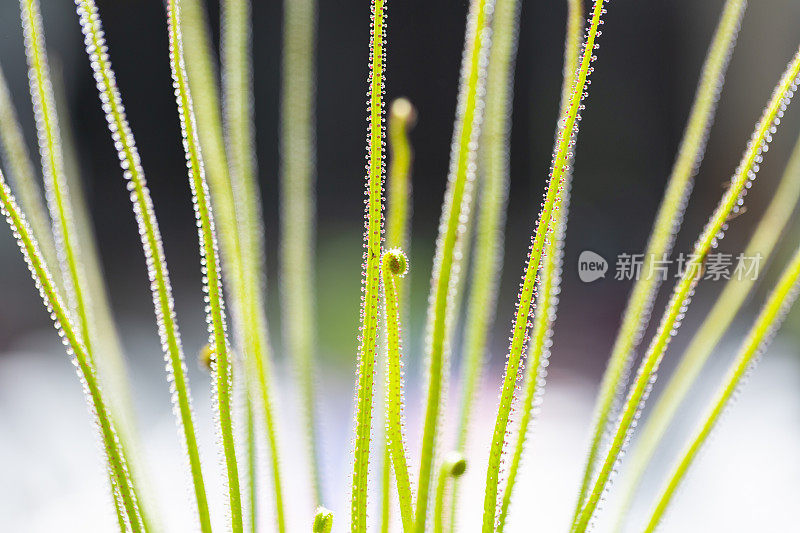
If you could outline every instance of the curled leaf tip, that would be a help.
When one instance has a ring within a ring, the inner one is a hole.
[[[392,275],[404,277],[408,270],[408,260],[406,254],[399,248],[394,248],[384,252],[383,261],[384,268],[387,268]]]
[[[390,112],[390,118],[398,119],[407,126],[412,126],[416,123],[417,111],[411,102],[406,97],[401,97],[394,100],[391,105]]]
[[[322,506],[318,506],[316,512],[313,525],[313,533],[331,533],[333,522],[333,512]]]
[[[456,478],[462,476],[465,472],[467,468],[467,461],[461,452],[453,451],[447,454],[444,460],[444,465],[450,476]]]
[[[215,359],[215,355],[212,346],[207,342],[200,350],[197,357],[198,361],[198,366],[203,370],[210,372],[212,369],[212,364]]]

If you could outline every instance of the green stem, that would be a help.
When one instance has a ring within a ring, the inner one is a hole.
[[[368,163],[365,248],[362,284],[364,292],[361,308],[360,345],[358,351],[358,379],[356,399],[356,423],[351,502],[351,530],[355,533],[364,533],[367,527],[367,498],[373,400],[379,302],[380,264],[382,241],[382,214],[383,204],[382,191],[384,170],[383,155],[383,98],[385,55],[385,22],[386,10],[384,0],[373,0],[371,34],[369,88],[369,106]]]
[[[704,365],[741,308],[756,283],[755,277],[737,275],[729,280],[689,344],[667,384],[660,393],[641,430],[640,436],[626,455],[628,464],[623,487],[620,491],[623,495],[616,529],[621,529],[642,479],[659,445]],[[741,257],[758,257],[761,263],[767,261],[788,223],[800,197],[800,142],[799,138],[779,186]]]
[[[389,149],[391,157],[387,177],[387,191],[386,242],[387,248],[409,249],[411,185],[410,177],[413,152],[409,137],[409,131],[416,119],[416,111],[410,101],[404,98],[398,98],[392,102],[389,113],[388,130]],[[382,437],[383,454],[381,502],[381,532],[388,533],[389,528],[391,492],[390,488],[391,478],[391,459],[385,433]],[[396,282],[398,297],[404,304],[400,312],[401,317],[406,318],[408,306],[408,302],[403,296],[409,283],[407,275]],[[402,332],[400,336],[400,345],[403,345]]]
[[[63,284],[57,277],[59,265],[48,213],[42,201],[42,191],[37,181],[36,172],[30,157],[22,129],[16,114],[8,85],[2,70],[0,70],[0,145],[8,170],[8,180],[19,199],[21,206],[28,215],[33,235],[39,244],[46,265],[54,276],[56,287],[63,288]]]
[[[83,256],[72,204],[61,145],[61,135],[55,98],[46,49],[39,5],[37,0],[26,0],[21,3],[21,14],[29,71],[30,92],[36,121],[47,203],[52,223],[53,235],[61,270],[61,276],[67,296],[69,306],[79,325],[79,334],[86,351],[90,365],[96,367],[93,345],[95,333],[90,325],[95,324],[85,271],[78,258]],[[133,482],[126,469],[127,480],[113,478],[113,471],[109,471],[112,496],[116,500],[120,485],[126,485],[133,491]],[[142,521],[140,516],[130,521]],[[125,453],[120,446],[120,454]]]
[[[30,91],[37,127],[37,133],[45,186],[45,193],[52,222],[52,228],[60,265],[69,305],[79,325],[79,332],[92,364],[94,359],[90,331],[91,318],[88,298],[84,291],[86,284],[79,259],[81,252],[77,240],[68,185],[65,174],[59,125],[44,38],[40,8],[37,0],[22,0],[21,11],[26,54],[28,62]]]
[[[220,113],[220,100],[207,21],[199,0],[181,0],[181,29],[183,33],[185,64],[193,99],[197,128],[212,196],[212,202],[220,240],[224,273],[231,289],[231,312],[236,341],[242,348],[247,369],[251,398],[263,416],[273,480],[273,493],[276,526],[279,531],[285,531],[285,515],[283,507],[283,492],[272,395],[267,324],[263,309],[263,276],[260,272],[262,258],[258,204],[261,198],[252,184],[254,180],[229,168]],[[234,52],[223,56],[224,69],[230,69],[229,59],[241,57],[242,47],[230,48],[227,23],[223,22],[223,47]],[[238,99],[240,95],[227,92],[225,96],[226,101]],[[242,20],[240,11],[238,16],[226,18],[237,23]],[[234,37],[233,42],[240,42],[239,37]],[[232,86],[226,83],[226,92]]]
[[[438,475],[434,501],[433,533],[443,533],[446,521],[444,506],[447,489],[448,481],[457,479],[463,475],[466,469],[466,461],[461,453],[457,452],[451,452],[443,461],[440,467]],[[452,522],[454,517],[450,516],[450,521]]]
[[[569,102],[568,112],[564,115],[555,148],[548,187],[542,210],[534,233],[518,301],[516,316],[514,320],[505,373],[491,447],[485,487],[483,526],[483,533],[494,532],[498,503],[497,498],[500,466],[506,442],[506,434],[520,367],[527,338],[534,289],[545,239],[549,231],[554,209],[558,209],[560,192],[569,173],[570,150],[574,144],[582,102],[587,93],[587,81],[590,71],[590,65],[595,58],[594,54],[601,17],[605,12],[603,0],[596,0],[594,6],[584,45],[580,66],[577,70]]]
[[[681,458],[670,475],[669,480],[659,497],[648,524],[644,530],[645,533],[652,533],[659,524],[674,494],[701,448],[705,443],[735,394],[739,389],[744,377],[752,371],[761,355],[779,327],[797,295],[798,281],[800,277],[800,248],[798,248],[791,261],[782,274],[778,283],[768,299],[742,345],[735,361],[732,365],[726,378],[701,426],[682,454]]]
[[[573,519],[575,519],[583,503],[594,473],[599,454],[619,406],[631,364],[631,359],[650,317],[660,279],[659,275],[651,275],[653,262],[669,255],[679,228],[696,173],[705,150],[708,133],[714,117],[718,98],[746,4],[746,0],[727,0],[706,58],[682,142],[651,232],[641,269],[644,274],[636,281],[628,301],[606,370],[603,376],[596,403],[589,449]]]
[[[236,212],[225,214],[226,218],[233,218],[238,230],[238,241],[229,245],[228,257],[234,257],[229,273],[235,277],[241,277],[234,283],[237,292],[234,296],[238,307],[237,316],[247,316],[246,308],[260,306],[261,266],[264,254],[263,250],[260,205],[260,196],[256,180],[251,55],[252,41],[250,19],[250,2],[246,0],[225,0],[221,5],[221,34],[224,130],[229,164],[229,184],[225,189],[226,195],[231,192]],[[240,322],[237,328],[239,341],[255,336],[259,333],[244,331]],[[249,485],[253,491],[256,483],[255,468],[247,470],[250,476]],[[280,507],[281,498],[280,481],[275,484],[276,507]],[[254,448],[255,432],[248,432],[248,448]],[[254,518],[256,514],[256,498],[252,497],[250,507]],[[275,514],[280,516],[279,528],[283,527],[282,509]],[[229,208],[229,200],[221,202],[224,208]],[[279,478],[280,474],[276,468],[273,475]],[[264,358],[260,349],[257,358]],[[270,447],[273,456],[278,451]],[[244,318],[244,323],[250,323],[249,318]]]
[[[406,441],[403,428],[404,395],[402,378],[400,306],[399,301],[398,282],[408,271],[407,258],[400,249],[394,248],[384,253],[381,266],[384,292],[384,309],[387,332],[386,355],[385,418],[386,438],[395,477],[403,527],[404,532],[411,532],[414,518],[414,507],[406,451]]]
[[[238,469],[232,425],[231,403],[232,385],[231,363],[229,358],[225,311],[221,282],[221,275],[213,215],[196,128],[190,89],[187,82],[184,64],[180,23],[180,4],[174,0],[170,0],[167,7],[171,70],[176,89],[176,97],[184,144],[185,154],[189,169],[189,179],[198,227],[198,235],[204,280],[204,291],[207,295],[206,321],[209,327],[209,344],[213,345],[214,357],[212,368],[215,379],[215,391],[219,431],[221,436],[227,473],[231,526],[234,533],[242,533],[243,522]]]
[[[179,331],[176,323],[171,286],[158,224],[135,142],[127,120],[119,91],[111,65],[99,15],[94,0],[76,0],[77,10],[86,45],[86,49],[98,86],[99,94],[113,140],[116,146],[138,225],[150,280],[156,319],[167,366],[168,381],[171,385],[178,426],[189,462],[201,531],[205,533],[211,533],[210,518],[198,447],[195,434],[191,403],[191,395],[187,378]]]
[[[481,126],[482,102],[485,84],[485,58],[489,51],[492,2],[488,0],[472,0],[468,15],[457,109],[447,186],[441,217],[431,280],[431,293],[427,315],[427,335],[426,348],[428,384],[420,458],[419,487],[414,524],[418,533],[425,532],[430,487],[447,372],[446,356],[449,346],[459,289],[458,273],[468,237],[464,220],[469,220],[473,184],[475,177],[474,165]]]
[[[721,240],[730,217],[738,212],[748,185],[754,179],[757,169],[753,167],[761,161],[763,152],[792,95],[800,69],[800,50],[798,50],[775,90],[769,103],[755,129],[740,163],[731,180],[730,185],[696,243],[683,275],[676,285],[669,303],[662,317],[658,330],[642,360],[616,425],[611,443],[588,494],[586,501],[573,526],[573,533],[583,533],[588,527],[620,456],[622,449],[629,440],[633,423],[640,413],[663,355],[685,312],[708,253]]]
[[[98,427],[109,468],[112,493],[118,491],[124,508],[129,528],[135,533],[145,531],[141,521],[138,504],[118,438],[99,385],[95,369],[79,334],[74,327],[62,299],[57,290],[23,212],[19,208],[1,172],[0,173],[0,212],[6,219],[12,231],[45,306],[50,314],[63,343],[77,368],[89,405]]]
[[[80,246],[82,269],[85,283],[84,290],[90,306],[92,344],[97,356],[94,360],[99,380],[107,391],[114,391],[109,398],[109,407],[130,475],[135,489],[144,528],[148,531],[156,531],[150,510],[155,507],[148,495],[145,470],[139,454],[141,443],[136,424],[127,364],[111,308],[104,275],[83,187],[80,181],[78,159],[72,134],[73,130],[65,95],[60,65],[56,64],[52,79],[57,113],[60,119],[66,179],[70,193],[70,200],[76,239]]]
[[[473,406],[483,370],[490,328],[494,321],[497,295],[503,258],[505,209],[507,203],[509,175],[510,119],[513,96],[513,73],[516,57],[520,2],[516,0],[498,0],[495,4],[492,26],[494,36],[487,69],[485,122],[479,148],[479,169],[483,172],[478,207],[478,215],[473,269],[470,284],[464,331],[464,353],[462,366],[460,414],[458,420],[456,449],[465,452]],[[459,481],[454,481],[451,493],[451,531],[455,531],[459,489]]]
[[[544,363],[550,355],[549,345],[552,337],[552,326],[557,309],[564,241],[566,230],[572,173],[571,169],[563,178],[565,184],[557,209],[553,216],[551,234],[546,245],[543,265],[541,269],[534,320],[532,339],[529,344],[529,360],[524,377],[523,402],[520,410],[522,414],[516,431],[517,435],[497,518],[497,532],[501,533],[504,529],[530,426],[536,414],[536,405],[543,394],[545,376]],[[561,107],[560,116],[562,120],[568,113],[573,76],[577,69],[583,28],[583,7],[579,0],[569,0],[565,44]]]
[[[315,412],[314,352],[314,271],[313,264],[315,205],[313,186],[315,170],[314,99],[315,89],[314,78],[314,53],[316,29],[316,0],[292,0],[284,2],[284,17],[280,130],[281,152],[280,190],[281,196],[281,292],[283,307],[283,327],[287,341],[287,350],[293,361],[301,394],[308,458],[313,492],[317,505],[323,500],[318,460]]]

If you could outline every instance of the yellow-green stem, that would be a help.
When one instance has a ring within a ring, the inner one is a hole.
[[[317,504],[321,503],[322,493],[318,461],[315,410],[314,336],[314,246],[315,204],[313,187],[315,170],[314,97],[315,93],[314,56],[316,25],[316,0],[289,0],[284,2],[284,15],[280,133],[281,151],[280,191],[281,195],[281,291],[286,348],[293,361],[301,396],[308,453],[308,461],[314,495]]]
[[[565,174],[563,191],[556,211],[553,216],[551,234],[546,245],[544,261],[540,274],[532,337],[529,345],[530,361],[527,366],[524,380],[523,399],[520,409],[522,414],[516,430],[516,439],[497,518],[497,532],[501,533],[504,529],[530,426],[536,414],[537,404],[543,393],[545,376],[544,363],[550,355],[549,345],[552,337],[552,326],[557,309],[564,241],[566,230],[572,171]],[[565,46],[560,119],[564,118],[568,112],[573,78],[577,69],[583,28],[583,7],[580,0],[569,0]]]
[[[594,56],[601,18],[605,12],[603,0],[596,0],[586,35],[581,62],[576,72],[567,110],[561,122],[550,173],[550,178],[542,210],[534,233],[518,301],[511,339],[490,452],[485,488],[483,523],[483,533],[494,532],[498,505],[497,498],[500,466],[506,442],[506,435],[520,366],[523,359],[530,321],[532,301],[544,243],[549,230],[554,209],[558,209],[559,196],[570,167],[571,149],[574,145],[583,100],[587,94],[587,82]]]
[[[263,276],[260,272],[262,257],[260,250],[245,245],[245,239],[260,244],[260,238],[252,235],[260,232],[258,205],[261,197],[248,188],[238,186],[242,178],[229,170],[222,125],[217,75],[206,16],[199,0],[181,0],[182,13],[181,28],[183,32],[185,63],[197,121],[197,131],[203,153],[222,253],[222,265],[230,290],[230,306],[236,341],[241,346],[248,373],[252,376],[246,380],[256,409],[263,416],[272,474],[276,526],[280,532],[285,531],[285,515],[283,507],[283,492],[272,394],[267,323],[263,308]],[[228,49],[227,24],[223,22],[223,47]],[[229,56],[223,54],[223,68],[230,69]],[[239,58],[242,50],[240,46],[231,56]],[[225,99],[239,98],[238,94],[227,93]],[[232,20],[242,21],[240,15]],[[244,262],[252,259],[252,264]]]
[[[243,533],[243,521],[239,478],[232,424],[232,403],[231,399],[233,383],[226,328],[225,306],[222,291],[222,284],[213,214],[203,167],[202,154],[197,136],[190,89],[187,82],[183,56],[179,0],[170,0],[167,6],[170,62],[175,89],[186,160],[189,171],[189,180],[198,228],[198,235],[206,298],[206,319],[209,330],[209,342],[213,347],[214,357],[211,370],[214,375],[218,429],[221,437],[226,468],[226,478],[229,496],[230,514],[230,524],[234,533]]]
[[[405,275],[408,269],[407,259],[401,249],[393,248],[384,253],[381,266],[383,284],[384,310],[386,329],[386,352],[385,417],[386,439],[397,487],[403,531],[407,533],[411,532],[414,518],[413,495],[410,480],[403,423],[404,414],[404,397],[402,375],[401,344],[401,327],[398,283]]]
[[[37,126],[37,135],[45,185],[45,194],[50,215],[55,244],[68,304],[79,326],[79,334],[92,364],[94,359],[90,331],[92,320],[88,296],[84,290],[86,283],[82,265],[79,259],[81,253],[77,239],[61,147],[61,137],[43,32],[42,21],[38,0],[21,0],[21,15],[29,73],[30,92]]]
[[[384,0],[373,0],[372,5],[369,87],[369,122],[367,142],[368,162],[365,245],[362,281],[363,292],[361,307],[360,343],[357,360],[356,425],[351,500],[351,532],[364,533],[367,527],[367,506],[369,461],[374,395],[374,377],[376,354],[378,315],[380,295],[380,262],[382,247],[383,215],[383,202],[382,193],[384,170],[383,129],[383,97],[386,37],[385,32],[386,4]]]
[[[800,51],[799,49],[777,86],[748,144],[743,157],[731,180],[730,185],[696,243],[683,275],[676,285],[669,303],[662,317],[659,327],[642,360],[617,422],[610,445],[592,484],[585,502],[573,526],[573,533],[583,533],[587,529],[619,459],[622,449],[628,442],[634,420],[638,417],[651,387],[656,372],[666,349],[686,311],[707,254],[721,240],[730,217],[737,215],[748,185],[753,180],[765,148],[794,91],[800,71]]]
[[[596,402],[589,450],[584,468],[582,482],[573,517],[575,519],[584,501],[602,445],[615,415],[627,380],[634,350],[640,342],[644,329],[649,321],[655,296],[660,283],[660,276],[652,275],[654,262],[669,255],[691,191],[693,180],[704,154],[709,128],[713,121],[718,97],[746,5],[746,0],[727,0],[706,58],[682,142],[651,232],[641,269],[642,274],[636,281],[629,298],[607,367],[602,379]]]
[[[172,397],[176,418],[190,469],[196,502],[200,528],[203,533],[211,533],[210,518],[198,447],[196,441],[191,403],[191,395],[187,378],[180,336],[176,322],[170,280],[158,224],[135,142],[126,117],[119,90],[111,64],[98,11],[93,0],[76,0],[77,12],[85,39],[86,49],[98,88],[100,98],[112,138],[118,154],[138,226],[150,281],[155,313],[165,359],[167,364],[168,381],[172,389]]]
[[[756,277],[735,274],[727,283],[691,341],[667,384],[660,393],[641,430],[640,436],[626,455],[628,464],[621,493],[622,499],[616,528],[621,529],[646,469],[679,409],[708,359],[756,284]],[[757,258],[759,265],[767,261],[791,217],[800,196],[800,142],[799,138],[780,184],[740,259]]]
[[[407,98],[398,98],[392,102],[389,113],[388,128],[388,143],[391,156],[387,176],[387,189],[386,244],[387,248],[397,248],[409,251],[411,184],[411,166],[413,159],[413,151],[409,137],[409,132],[416,120],[416,110]],[[391,510],[391,459],[385,432],[381,436],[381,444],[384,448],[381,477],[381,518],[380,525],[382,533],[388,533]],[[402,303],[400,314],[402,320],[407,319],[408,300],[403,296],[410,281],[407,275],[396,281],[398,298]],[[404,341],[401,330],[400,337],[401,346]]]
[[[137,533],[145,531],[141,519],[138,503],[125,461],[124,454],[109,413],[90,357],[64,305],[63,300],[55,286],[23,212],[19,208],[1,172],[0,173],[0,212],[6,219],[12,231],[45,306],[50,314],[55,327],[76,367],[84,389],[90,409],[96,421],[101,442],[106,455],[113,497],[118,492],[131,531]]]
[[[493,0],[471,0],[468,14],[457,108],[447,185],[440,223],[432,272],[429,304],[427,315],[426,355],[427,359],[427,390],[420,458],[419,487],[414,523],[417,533],[425,532],[431,479],[436,452],[437,437],[448,371],[447,357],[458,295],[461,259],[467,237],[465,220],[469,217],[475,171],[476,149],[480,135],[485,79],[485,62],[490,46],[490,29]]]
[[[791,261],[782,274],[780,279],[743,343],[738,354],[699,429],[682,454],[681,458],[670,475],[669,480],[660,495],[644,532],[651,533],[656,529],[677,489],[701,448],[705,443],[746,376],[753,368],[769,342],[774,335],[797,295],[798,281],[800,277],[800,248],[798,248]]]

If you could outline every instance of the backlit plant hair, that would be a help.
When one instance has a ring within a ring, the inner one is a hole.
[[[433,264],[426,322],[426,335],[425,344],[427,384],[418,482],[419,486],[415,517],[415,530],[419,533],[425,531],[428,515],[429,492],[436,453],[437,438],[449,371],[447,357],[459,298],[461,258],[468,247],[469,234],[466,230],[471,216],[472,192],[475,175],[475,162],[481,127],[487,58],[491,43],[491,16],[494,0],[471,0],[468,14],[455,123],[451,148],[450,163]]]
[[[603,0],[595,0],[581,55],[581,62],[575,74],[568,110],[563,117],[551,165],[550,177],[544,202],[533,235],[516,308],[499,405],[492,440],[486,477],[482,529],[484,533],[494,532],[499,507],[497,499],[500,466],[506,443],[506,435],[519,372],[528,338],[533,297],[543,248],[553,215],[553,210],[557,209],[564,178],[569,172],[570,155],[577,132],[582,102],[587,95],[587,81],[595,55],[601,17],[605,12]]]
[[[362,533],[366,531],[369,464],[374,396],[374,376],[376,357],[380,284],[380,264],[383,236],[383,200],[384,152],[383,101],[386,35],[385,30],[386,2],[382,0],[373,0],[370,52],[370,69],[368,81],[368,97],[367,172],[366,205],[362,283],[361,320],[357,361],[356,409],[354,459],[351,494],[351,532]]]
[[[582,508],[573,525],[573,533],[583,533],[588,528],[625,446],[629,441],[632,428],[639,416],[652,386],[654,376],[672,337],[680,326],[691,299],[703,265],[710,250],[718,245],[728,226],[728,219],[739,212],[748,187],[754,178],[762,160],[762,156],[795,90],[800,67],[800,50],[798,50],[775,89],[771,98],[748,143],[743,157],[730,182],[729,186],[698,239],[682,276],[675,286],[658,328],[641,362],[634,381],[630,388],[617,422],[611,443],[595,477]]]
[[[400,308],[398,285],[400,280],[405,276],[408,270],[408,262],[404,253],[397,247],[384,252],[381,264],[385,322],[387,331],[386,344],[385,423],[387,445],[396,483],[404,532],[412,531],[414,516],[414,497],[412,492],[407,459],[407,446],[404,431],[404,387],[402,378]]]
[[[659,275],[651,275],[653,262],[669,255],[691,191],[694,177],[699,167],[704,153],[710,127],[713,122],[718,98],[746,5],[746,0],[727,0],[704,63],[698,87],[681,144],[648,240],[641,272],[646,273],[637,279],[630,294],[605,372],[603,376],[595,405],[592,433],[579,494],[576,503],[573,519],[578,515],[595,471],[604,440],[610,431],[625,388],[633,354],[648,323],[660,281]]]
[[[75,0],[86,47],[97,86],[101,103],[128,188],[143,247],[158,328],[165,360],[173,406],[181,438],[191,474],[200,528],[203,533],[211,533],[211,526],[208,505],[199,452],[195,434],[190,393],[180,336],[176,320],[170,280],[158,224],[133,135],[130,129],[112,68],[99,15],[93,0]]]

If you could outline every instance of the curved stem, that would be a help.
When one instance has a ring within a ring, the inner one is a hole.
[[[563,256],[563,246],[566,230],[572,173],[571,169],[564,177],[565,183],[558,207],[553,216],[551,234],[546,245],[543,265],[541,269],[531,341],[529,345],[530,359],[525,372],[521,416],[517,429],[517,436],[497,518],[497,533],[504,531],[515,484],[530,427],[543,392],[546,374],[545,363],[549,357],[553,323],[557,309]],[[579,0],[568,0],[568,15],[564,57],[564,72],[560,118],[567,115],[573,76],[577,69],[583,28],[583,6]]]
[[[441,217],[431,280],[431,293],[427,315],[427,334],[426,347],[428,384],[420,459],[419,489],[415,515],[415,530],[420,533],[425,532],[429,493],[436,448],[436,443],[447,376],[447,363],[446,356],[450,342],[451,326],[459,291],[458,272],[467,237],[465,220],[469,220],[473,184],[475,177],[474,165],[481,126],[482,105],[485,83],[485,61],[490,45],[490,29],[493,0],[471,0],[468,16],[457,109],[447,186]]]
[[[21,4],[21,15],[27,61],[29,68],[29,84],[36,122],[47,203],[52,223],[53,239],[69,308],[79,327],[78,334],[85,348],[89,364],[96,370],[93,342],[95,338],[93,309],[89,293],[89,284],[83,263],[78,259],[83,256],[71,199],[69,181],[66,175],[58,113],[45,43],[40,8],[37,0],[23,0]],[[120,486],[125,485],[134,493],[134,483],[126,468],[127,479],[115,479],[113,471],[109,471],[111,491],[118,511],[119,505],[117,497],[122,495]],[[141,523],[138,527],[144,527],[141,510],[137,502],[137,517],[130,517],[131,522]],[[120,445],[120,453],[124,456],[125,452]],[[117,418],[121,419],[121,412],[116,412]]]
[[[38,246],[24,215],[0,172],[0,212],[6,219],[15,236],[18,245],[42,299],[67,350],[68,355],[72,357],[83,385],[88,404],[96,422],[108,464],[112,493],[117,492],[124,508],[129,527],[135,533],[144,532],[137,499],[127,468],[124,455],[99,384],[94,366],[53,282]]]
[[[387,340],[385,410],[386,439],[395,477],[403,527],[404,532],[412,532],[414,507],[406,451],[406,441],[403,428],[404,395],[402,377],[401,345],[400,334],[401,330],[398,280],[408,272],[407,259],[401,250],[394,248],[384,253],[381,265],[384,293],[384,310],[387,332]]]
[[[211,527],[207,498],[202,473],[201,463],[195,435],[190,392],[180,337],[176,321],[170,280],[158,224],[135,142],[125,115],[125,111],[110,61],[99,14],[93,0],[76,0],[77,11],[86,45],[86,51],[97,82],[99,94],[128,188],[140,234],[150,280],[155,313],[167,367],[168,380],[172,388],[172,399],[176,417],[188,460],[194,489],[200,527],[203,533],[211,533]]]
[[[81,339],[93,364],[93,354],[90,331],[90,305],[83,289],[86,285],[84,273],[78,260],[81,254],[77,238],[68,185],[65,174],[60,131],[43,32],[40,8],[37,0],[21,0],[21,15],[29,72],[28,76],[35,119],[37,124],[37,135],[45,185],[45,193],[52,223],[53,233],[69,306],[79,325]]]
[[[569,102],[569,111],[565,114],[554,152],[553,160],[546,197],[534,233],[518,301],[499,404],[491,446],[485,486],[483,532],[490,533],[494,531],[498,504],[497,500],[500,466],[506,442],[506,436],[519,369],[522,361],[528,333],[534,289],[545,239],[549,231],[554,209],[558,208],[559,197],[565,176],[569,173],[570,151],[574,144],[583,99],[586,95],[586,89],[591,63],[595,58],[594,53],[602,15],[605,13],[603,0],[596,0],[583,48],[582,60],[576,74]]]
[[[197,121],[197,133],[202,150],[221,247],[224,274],[230,288],[230,307],[236,342],[241,345],[249,377],[245,381],[250,388],[251,400],[263,417],[273,479],[272,492],[274,501],[276,527],[281,532],[285,531],[285,513],[283,507],[283,491],[271,379],[267,320],[263,310],[263,293],[264,277],[261,271],[263,259],[259,206],[260,196],[251,173],[245,174],[237,171],[234,157],[241,157],[242,149],[232,156],[229,170],[221,117],[217,75],[215,70],[207,21],[200,0],[181,0],[181,27],[184,45],[184,58]],[[238,92],[249,89],[249,64],[245,64],[246,71],[232,65],[248,62],[246,45],[242,45],[239,27],[243,24],[241,2],[223,7],[222,39],[223,43],[223,68],[226,72],[236,67],[235,80],[226,80],[224,101],[236,103],[236,113],[227,113],[226,118],[236,114],[239,133],[245,127],[250,109],[240,107],[249,100]],[[245,165],[252,166],[255,162],[247,161]]]
[[[638,346],[649,319],[661,278],[653,273],[653,263],[669,255],[693,185],[693,180],[703,156],[710,127],[713,121],[720,90],[746,5],[746,0],[727,0],[703,67],[700,80],[681,145],[650,235],[641,272],[645,273],[636,282],[629,298],[607,367],[603,376],[596,403],[589,449],[573,519],[575,519],[583,503],[593,475],[602,445],[617,410],[628,376],[634,349]]]
[[[416,120],[416,111],[411,102],[404,98],[398,98],[392,102],[389,113],[388,128],[388,139],[391,158],[387,175],[387,190],[386,247],[409,250],[411,185],[410,179],[413,150],[409,137],[409,132]],[[391,510],[391,457],[387,442],[387,434],[382,434],[383,457],[381,479],[381,516],[380,525],[382,533],[388,533]],[[404,303],[398,314],[403,318],[407,315],[408,301],[402,298],[409,284],[408,276],[404,277],[396,282],[398,297]],[[401,345],[403,341],[402,331],[398,337]]]
[[[798,248],[748,334],[727,376],[701,426],[682,454],[659,498],[644,532],[651,533],[656,529],[680,483],[702,447],[705,443],[745,377],[752,369],[779,327],[797,295],[798,283],[800,279],[800,248]]]
[[[652,386],[653,378],[668,345],[686,311],[708,253],[723,237],[729,218],[738,212],[749,183],[753,180],[758,169],[756,165],[762,161],[762,153],[772,137],[772,132],[787,106],[795,88],[800,70],[800,49],[783,75],[748,144],[742,160],[732,178],[729,186],[698,240],[682,277],[676,284],[670,301],[663,315],[658,329],[640,365],[618,420],[611,443],[588,494],[586,501],[573,526],[573,532],[582,533],[587,529],[621,454],[622,449],[629,440],[633,422],[638,416]]]
[[[207,295],[206,319],[210,334],[209,344],[213,346],[214,355],[212,369],[215,377],[218,427],[222,442],[227,473],[231,526],[234,533],[242,533],[243,522],[238,469],[232,425],[231,405],[232,383],[231,363],[229,358],[225,311],[221,282],[221,276],[213,214],[203,166],[202,155],[197,136],[190,89],[187,82],[183,56],[180,22],[180,4],[175,0],[168,2],[168,26],[170,49],[170,63],[176,90],[176,96],[195,213],[198,223],[198,238],[200,242],[201,263],[203,267],[204,291]]]
[[[644,474],[659,445],[701,370],[756,284],[756,277],[739,274],[729,280],[689,344],[666,386],[661,391],[641,429],[641,434],[626,455],[628,464],[623,487],[620,492],[623,496],[618,516],[617,529],[621,529]],[[800,196],[800,140],[799,138],[779,186],[740,258],[758,257],[761,262],[767,261],[791,217]]]

